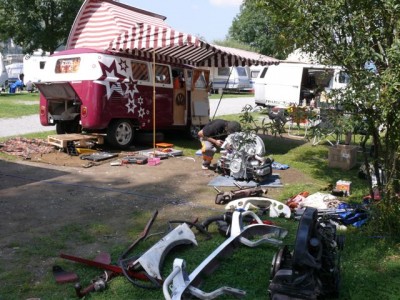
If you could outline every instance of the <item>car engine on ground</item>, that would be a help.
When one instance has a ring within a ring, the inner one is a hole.
[[[295,242],[294,249],[291,251],[287,245],[281,248],[275,255],[272,261],[271,276],[270,283],[268,288],[270,299],[276,300],[303,299],[319,299],[323,297],[336,297],[339,292],[340,270],[340,261],[339,250],[342,250],[344,245],[344,237],[340,235],[336,235],[336,225],[330,221],[329,217],[318,217],[318,210],[311,207],[307,207],[300,220]]]
[[[237,132],[239,133],[230,134],[226,139],[222,147],[220,159],[217,162],[217,172],[226,175],[228,175],[238,180],[253,180],[259,182],[261,182],[272,174],[272,167],[273,159],[265,157],[265,146],[263,141],[257,134],[242,132]]]

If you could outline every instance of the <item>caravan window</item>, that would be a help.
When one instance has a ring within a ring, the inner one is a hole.
[[[257,78],[260,72],[260,70],[252,70],[250,76],[251,74],[251,78]]]
[[[56,75],[58,73],[74,73],[78,72],[80,64],[80,57],[75,57],[77,58],[58,59],[56,63],[55,71]]]
[[[171,84],[170,70],[168,66],[162,65],[156,65],[155,68],[155,82],[158,83],[167,84]]]
[[[229,76],[230,74],[230,68],[226,67],[220,67],[222,68],[218,68],[218,76]]]
[[[134,61],[133,60],[131,64],[132,72],[132,76],[134,80],[147,81],[149,81],[149,75],[148,64],[146,63]]]
[[[237,72],[240,77],[247,77],[247,73],[244,67],[237,67]]]

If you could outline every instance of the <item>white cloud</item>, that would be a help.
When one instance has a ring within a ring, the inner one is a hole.
[[[240,6],[242,4],[243,0],[209,0],[210,4],[213,6]]]

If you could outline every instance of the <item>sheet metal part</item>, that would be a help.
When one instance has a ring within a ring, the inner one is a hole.
[[[239,209],[248,210],[258,208],[269,208],[269,217],[279,217],[283,216],[286,218],[290,218],[291,214],[290,208],[285,204],[279,201],[270,198],[264,197],[248,197],[232,201],[225,206],[225,210],[234,210]]]
[[[227,256],[242,243],[250,247],[254,247],[262,243],[269,243],[275,245],[283,243],[277,239],[283,239],[287,234],[287,230],[274,226],[262,224],[253,224],[243,227],[242,222],[243,213],[240,211],[233,212],[232,231],[230,237],[220,245],[189,275],[186,270],[184,260],[177,258],[175,259],[172,273],[165,279],[163,286],[163,291],[165,299],[181,299],[188,293],[202,299],[213,299],[222,294],[230,294],[239,297],[243,297],[246,293],[241,290],[229,287],[223,287],[209,293],[201,291],[197,287],[201,284],[203,274],[210,274],[219,266],[219,259]],[[252,242],[251,239],[256,236],[262,236],[259,240]],[[256,216],[257,222],[262,221]],[[171,288],[172,296],[169,291],[169,287]],[[245,214],[250,214],[253,212],[245,212]]]
[[[136,260],[132,264],[133,268],[136,269],[142,268],[152,277],[162,280],[160,272],[160,267],[164,259],[170,250],[174,247],[178,245],[185,244],[193,244],[197,246],[197,242],[195,236],[193,232],[186,223],[183,223],[170,232],[164,237],[154,245]]]

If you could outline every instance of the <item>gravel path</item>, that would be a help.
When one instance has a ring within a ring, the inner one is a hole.
[[[55,130],[55,126],[42,126],[39,119],[39,115],[31,115],[18,118],[8,118],[0,119],[0,137],[16,136],[25,134],[30,133],[51,131]],[[224,98],[220,101],[219,99],[210,99],[210,117],[212,118],[217,108],[218,110],[215,116],[240,113],[243,107],[248,104],[254,107],[255,103],[253,97],[245,97],[241,98]]]

